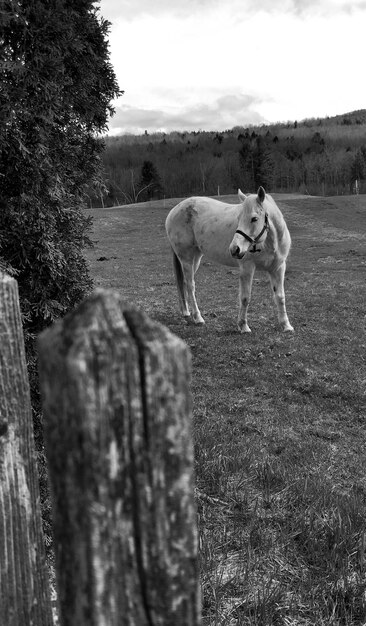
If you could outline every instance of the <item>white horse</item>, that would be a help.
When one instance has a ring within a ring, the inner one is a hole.
[[[286,312],[284,286],[284,278],[287,258],[291,245],[290,234],[282,214],[272,197],[259,187],[257,194],[245,195],[238,189],[239,204],[228,204],[206,197],[194,197],[183,200],[170,211],[166,220],[166,230],[173,252],[173,263],[182,315],[196,324],[204,323],[196,301],[194,276],[203,255],[212,261],[224,265],[239,268],[239,292],[240,304],[238,320],[238,327],[241,332],[251,332],[247,320],[247,311],[250,300],[253,276],[256,269],[268,272],[275,303],[277,307],[279,323],[284,331],[293,331]]]

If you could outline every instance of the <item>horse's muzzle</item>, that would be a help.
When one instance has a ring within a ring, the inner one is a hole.
[[[234,247],[236,248],[231,248],[230,251],[232,256],[239,259],[243,258],[243,257],[245,254],[245,252],[243,253],[240,252],[240,248],[237,246]]]

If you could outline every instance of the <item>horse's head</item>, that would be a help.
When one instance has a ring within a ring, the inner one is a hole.
[[[257,194],[253,194],[245,196],[239,188],[238,192],[239,200],[243,203],[238,222],[237,228],[229,248],[231,255],[236,258],[242,259],[249,249],[250,253],[260,252],[260,248],[257,248],[257,244],[261,244],[265,241],[268,230],[268,216],[263,206],[266,194],[263,187],[259,187]]]

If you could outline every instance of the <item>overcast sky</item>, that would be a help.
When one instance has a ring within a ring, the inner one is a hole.
[[[366,91],[364,73],[366,18],[366,1],[355,0],[154,0],[100,0],[100,14],[112,23],[110,38],[111,59],[120,87],[126,92],[116,103],[116,113],[110,123],[110,134],[182,130],[223,130],[239,125],[301,120],[305,118],[331,116],[366,107]]]

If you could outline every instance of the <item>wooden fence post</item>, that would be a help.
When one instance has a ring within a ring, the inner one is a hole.
[[[45,435],[53,503],[56,566],[63,626],[197,626],[200,622],[200,600],[198,574],[196,514],[194,500],[192,439],[191,435],[190,354],[186,344],[163,327],[135,309],[125,305],[117,292],[98,290],[62,321],[43,333],[39,340],[40,377],[44,406]]]
[[[48,575],[48,571],[46,567],[40,508],[38,476],[36,463],[28,376],[25,357],[23,334],[18,297],[17,283],[13,278],[1,273],[0,278],[0,624],[5,626],[51,626],[53,622],[51,610]]]

